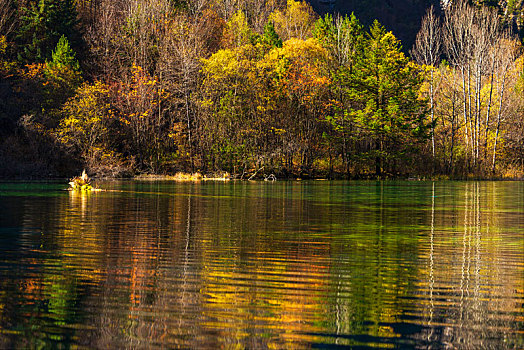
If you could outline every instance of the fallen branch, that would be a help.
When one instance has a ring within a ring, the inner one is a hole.
[[[248,179],[248,181],[252,180],[257,174],[258,172],[264,169],[264,166],[255,171],[255,173],[251,175]]]
[[[270,176],[265,177],[264,181],[277,181],[277,179],[275,175],[273,174],[268,175]]]

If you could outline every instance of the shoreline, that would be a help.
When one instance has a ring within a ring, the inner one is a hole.
[[[502,176],[489,177],[469,176],[455,177],[440,175],[441,176],[401,177],[355,177],[351,178],[345,177],[336,177],[332,178],[322,177],[311,177],[303,178],[294,176],[269,179],[265,179],[262,177],[258,177],[250,179],[246,178],[237,178],[233,176],[216,176],[216,174],[207,175],[184,173],[178,173],[174,175],[150,174],[143,174],[127,177],[103,177],[92,176],[92,180],[99,180],[115,181],[119,180],[130,181],[162,181],[185,182],[204,182],[208,181],[221,182],[237,181],[246,182],[250,182],[254,181],[258,182],[291,181],[299,182],[306,181],[314,181],[318,182],[325,181],[407,181],[411,182],[426,181],[524,181],[524,177],[500,177]],[[59,177],[55,176],[43,177],[25,177],[0,177],[0,182],[31,182],[68,181],[69,177]]]

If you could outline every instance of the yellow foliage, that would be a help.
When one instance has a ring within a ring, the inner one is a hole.
[[[10,60],[6,57],[4,60],[4,56],[6,56],[6,53],[8,44],[5,37],[0,35],[0,75],[5,76],[5,77],[15,73],[16,69],[16,63],[14,62],[8,61]]]
[[[68,66],[64,65],[55,65],[47,63],[43,65],[43,71],[45,78],[44,85],[50,85],[56,89],[74,91],[82,82],[82,76],[80,72]]]
[[[239,11],[234,14],[226,24],[223,35],[223,46],[227,48],[233,48],[242,46],[250,43],[251,38],[254,34],[250,28],[246,17],[243,11]]]
[[[63,117],[56,132],[58,139],[63,143],[78,150],[85,156],[94,149],[95,145],[99,145],[103,143],[107,133],[107,121],[113,117],[108,98],[109,90],[107,86],[98,81],[91,85],[86,83],[77,90],[76,95],[67,101],[61,109],[61,113]]]
[[[291,60],[301,60],[305,61],[314,62],[315,64],[320,63],[320,59],[325,59],[327,56],[327,51],[321,46],[317,40],[311,38],[306,40],[296,39],[298,38],[292,38],[292,39],[285,41],[282,48],[277,48],[273,50],[270,54],[272,57],[277,56],[284,57]]]
[[[249,45],[232,49],[224,49],[218,51],[208,59],[202,60],[202,68],[205,78],[204,86],[207,92],[214,91],[220,94],[226,91],[239,89],[243,90],[254,85],[257,78],[256,69],[257,71],[256,62],[253,58],[253,46]],[[202,106],[210,107],[214,101],[204,99]]]
[[[282,40],[287,40],[291,38],[295,38],[304,40],[310,37],[316,20],[316,16],[310,5],[304,1],[287,0],[287,7],[283,11],[277,10],[270,15],[269,20],[273,22],[277,33]]]
[[[277,135],[282,135],[286,133],[286,130],[284,129],[271,127],[271,130]]]
[[[312,39],[302,40],[293,38],[283,43],[283,48],[274,48],[268,55],[267,60],[277,71],[277,75],[282,76],[281,84],[287,93],[299,97],[302,102],[308,104],[314,103],[316,96],[329,86],[330,82],[329,78],[321,72],[321,67],[322,63],[327,56],[327,52],[316,40]]]
[[[219,80],[224,78],[235,74],[239,67],[239,63],[237,59],[239,55],[236,51],[229,49],[225,49],[223,50],[219,50],[208,59],[202,59],[203,67],[203,71],[207,76],[211,76],[214,80]]]
[[[170,132],[168,133],[168,137],[173,140],[174,144],[178,146],[179,145],[183,144],[184,140],[184,125],[181,124],[183,123],[175,123],[172,127]]]
[[[1,35],[0,36],[0,56],[5,55],[7,47],[7,41],[5,36]]]

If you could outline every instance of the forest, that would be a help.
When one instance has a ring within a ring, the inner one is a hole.
[[[84,169],[94,176],[125,177],[140,174],[173,174],[179,172],[228,175],[239,180],[270,173],[280,178],[524,178],[524,56],[522,37],[524,22],[524,1],[442,1],[439,8],[430,7],[420,23],[413,47],[405,48],[395,34],[376,21],[360,21],[355,14],[317,14],[308,2],[286,0],[0,0],[0,178],[25,178],[70,176]]]

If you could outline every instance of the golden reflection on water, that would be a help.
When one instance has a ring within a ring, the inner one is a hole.
[[[0,269],[0,347],[34,347],[42,345],[73,344],[99,348],[146,347],[193,348],[308,348],[316,344],[365,345],[374,347],[471,348],[519,347],[523,345],[523,239],[522,186],[509,187],[503,183],[469,183],[460,184],[432,183],[413,189],[367,184],[353,194],[351,187],[322,189],[285,185],[253,188],[207,187],[199,185],[165,189],[152,184],[137,194],[130,192],[73,193],[48,200],[24,201],[22,239],[19,249],[20,261],[2,261],[16,266],[17,276]]]

